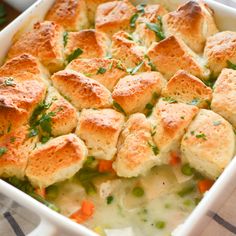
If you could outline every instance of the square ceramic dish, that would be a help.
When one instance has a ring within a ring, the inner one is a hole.
[[[173,235],[182,236],[190,236],[201,235],[212,216],[229,197],[232,193],[236,186],[235,180],[236,178],[236,159],[233,159],[229,165],[200,203],[195,209],[185,222]],[[36,229],[27,236],[35,236],[68,235],[93,236],[97,235],[90,230],[83,226],[73,222],[67,218],[51,210],[24,193],[3,181],[0,179],[0,192],[37,214],[42,220]],[[55,0],[39,0],[0,33],[0,41],[1,45],[0,50],[0,64],[3,63],[4,59],[9,47],[17,36],[31,27],[34,23],[43,19],[46,13]],[[217,24],[220,30],[231,30],[236,31],[236,10],[211,0],[204,0],[214,11]],[[152,3],[162,3],[171,10],[176,8],[181,3],[186,2],[182,0],[142,0],[138,0],[137,3],[143,2]]]

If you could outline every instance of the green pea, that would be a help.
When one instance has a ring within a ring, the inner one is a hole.
[[[184,175],[189,176],[193,175],[194,173],[194,169],[187,163],[188,164],[184,164],[181,169],[181,171]]]
[[[161,229],[165,228],[166,223],[163,221],[157,221],[155,225],[155,226],[157,229]]]
[[[144,195],[144,191],[143,188],[139,187],[134,187],[132,191],[132,194],[136,197],[142,197]]]

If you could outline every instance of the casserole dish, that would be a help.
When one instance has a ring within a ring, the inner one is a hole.
[[[2,61],[6,53],[7,49],[11,43],[11,37],[21,30],[25,30],[33,23],[43,18],[46,12],[50,7],[53,1],[39,1],[31,8],[21,16],[7,28],[1,33],[0,38],[2,42],[9,42],[1,53]],[[41,208],[36,211],[41,215],[47,218],[48,222],[52,221],[54,223],[67,228],[66,230],[70,229],[72,231],[65,233],[72,236],[73,232],[77,234],[81,231],[81,235],[91,235],[88,230],[81,226],[75,225],[72,222],[68,223],[68,220],[64,220],[62,225],[60,222],[63,218],[62,216],[58,216],[56,213],[48,212],[45,216],[45,211],[48,211],[43,207],[39,207]],[[230,28],[230,21],[222,21],[222,18],[224,18],[223,14],[218,14],[219,9],[223,6],[215,3],[208,2],[211,7],[215,10],[217,18],[218,24],[221,30],[229,29],[234,30],[233,28]],[[14,189],[10,187],[5,183],[1,182],[2,189],[6,189],[9,188],[9,191],[15,191],[16,195],[14,196],[19,196],[23,193],[18,192]],[[228,16],[232,14],[231,21],[235,18],[234,11],[226,7],[225,6],[225,11]],[[190,218],[190,220],[186,222],[186,228],[180,235],[188,235],[188,222],[191,221],[191,217],[195,217],[194,216],[194,212]],[[217,190],[215,190],[219,184],[215,184],[215,185],[212,189],[208,194],[208,197],[213,192],[215,197],[217,194]],[[34,204],[34,200],[33,200],[28,197],[28,204],[26,202],[24,205],[29,205]],[[45,221],[43,221],[40,228],[43,228],[45,235]],[[227,179],[227,174],[223,174],[218,181],[223,178]],[[176,2],[170,3],[168,0],[168,4],[171,4],[170,7],[176,6]],[[197,209],[199,209],[204,203],[204,199],[202,202]],[[24,204],[24,202],[25,201],[21,199],[21,204]],[[208,209],[205,205],[203,209]],[[4,194],[8,194],[7,190]],[[193,234],[197,233],[194,230]],[[229,169],[232,164],[227,168]],[[223,173],[227,173],[227,169],[226,171]],[[37,206],[36,202],[34,206]],[[18,201],[20,198],[17,197]],[[40,235],[40,232],[37,233]],[[226,179],[224,182],[226,183]],[[11,195],[9,192],[9,196]],[[27,199],[27,197],[24,198]],[[200,213],[195,213],[196,214]]]

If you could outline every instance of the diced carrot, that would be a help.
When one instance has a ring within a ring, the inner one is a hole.
[[[46,197],[46,189],[44,188],[36,188],[35,191],[35,193],[39,195],[44,198]]]
[[[178,156],[176,152],[172,152],[170,156],[169,164],[173,166],[178,165],[181,161],[180,157]]]
[[[203,194],[204,193],[209,190],[214,183],[214,181],[207,179],[203,179],[205,180],[200,180],[197,185],[198,185],[199,192]]]
[[[109,160],[100,160],[98,166],[98,171],[102,173],[105,172],[110,172],[114,173],[113,166],[112,168],[113,161]]]
[[[76,221],[78,223],[82,223],[86,221],[90,218],[91,218],[94,213],[95,209],[95,207],[93,203],[93,202],[87,200],[83,200],[85,201],[82,201],[81,208],[75,212],[70,216],[71,219]]]

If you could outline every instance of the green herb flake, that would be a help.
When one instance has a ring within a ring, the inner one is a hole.
[[[137,8],[137,11],[143,14],[145,13],[145,9],[146,5],[145,3],[140,3],[142,4],[137,5],[136,10]]]
[[[125,115],[127,115],[123,108],[115,101],[113,101],[113,105],[117,110],[121,112]]]
[[[139,16],[138,12],[137,14],[136,12],[130,19],[130,26],[131,28],[135,28],[135,25],[137,20]]]
[[[7,132],[8,134],[11,130],[12,125],[11,123],[8,127]]]
[[[145,109],[150,110],[154,109],[153,108],[153,105],[151,103],[147,103],[145,107]]]
[[[187,163],[185,164],[181,167],[181,171],[184,175],[189,176],[193,175],[194,173],[194,168],[193,168]]]
[[[206,135],[203,133],[199,133],[201,134],[197,134],[196,137],[197,138],[199,138],[200,140],[200,138],[204,140],[207,140]]]
[[[228,60],[227,61],[227,67],[231,69],[236,70],[236,64],[233,63]]]
[[[143,188],[136,186],[138,187],[134,187],[132,191],[132,194],[136,197],[143,197],[144,195],[144,189]]]
[[[186,118],[183,116],[179,117],[184,120]]]
[[[85,168],[86,167],[90,167],[94,162],[96,160],[94,156],[88,156],[86,161],[84,163]]]
[[[106,199],[107,204],[109,205],[113,202],[114,198],[114,197],[110,195],[110,197],[109,195]]]
[[[148,143],[149,147],[151,147],[154,154],[154,155],[158,155],[159,154],[159,150],[157,146],[153,144],[152,145],[149,141]]]
[[[164,229],[166,225],[167,224],[163,221],[158,221],[155,223],[155,227],[158,229]]]
[[[170,97],[166,97],[162,98],[162,100],[167,102],[171,104],[172,103],[177,103],[177,100],[174,99]]]
[[[122,61],[118,61],[116,67],[118,69],[124,71],[125,70],[121,62]]]
[[[192,131],[190,132],[192,136],[193,135],[195,134],[195,131]]]
[[[195,98],[190,102],[187,104],[192,105],[193,105],[197,106],[200,102],[201,101],[197,98]]]
[[[14,143],[16,139],[15,137],[10,137],[10,143]]]
[[[0,157],[4,155],[7,151],[8,149],[5,147],[0,147]]]
[[[157,71],[157,69],[155,65],[150,61],[149,60],[148,64],[151,68],[151,71]]]
[[[108,70],[112,70],[113,65],[113,61],[112,61],[109,66],[108,69]]]
[[[221,123],[221,121],[213,121],[213,125],[215,126],[219,126]]]
[[[42,136],[41,139],[41,143],[44,144],[48,142],[50,138],[50,136]]]
[[[13,78],[9,78],[5,79],[4,83],[6,86],[10,86],[15,87],[16,85],[16,83],[15,83]]]
[[[132,68],[128,68],[127,71],[129,74],[134,75],[136,73],[137,73],[144,63],[144,61],[140,62],[136,67]]]
[[[37,128],[34,128],[30,129],[30,130],[28,134],[29,139],[30,138],[38,135],[38,129]]]
[[[165,39],[165,37],[162,27],[162,19],[159,15],[158,18],[158,22],[157,24],[153,23],[146,23],[146,27],[151,30],[155,32],[158,38],[161,40]]]
[[[67,56],[67,60],[68,64],[73,60],[79,57],[83,52],[83,50],[79,48],[77,48],[77,49],[73,51],[70,55]]]
[[[68,40],[68,32],[64,32],[63,37],[64,47],[66,47]]]
[[[97,74],[103,74],[107,71],[106,68],[100,67],[97,72]]]

